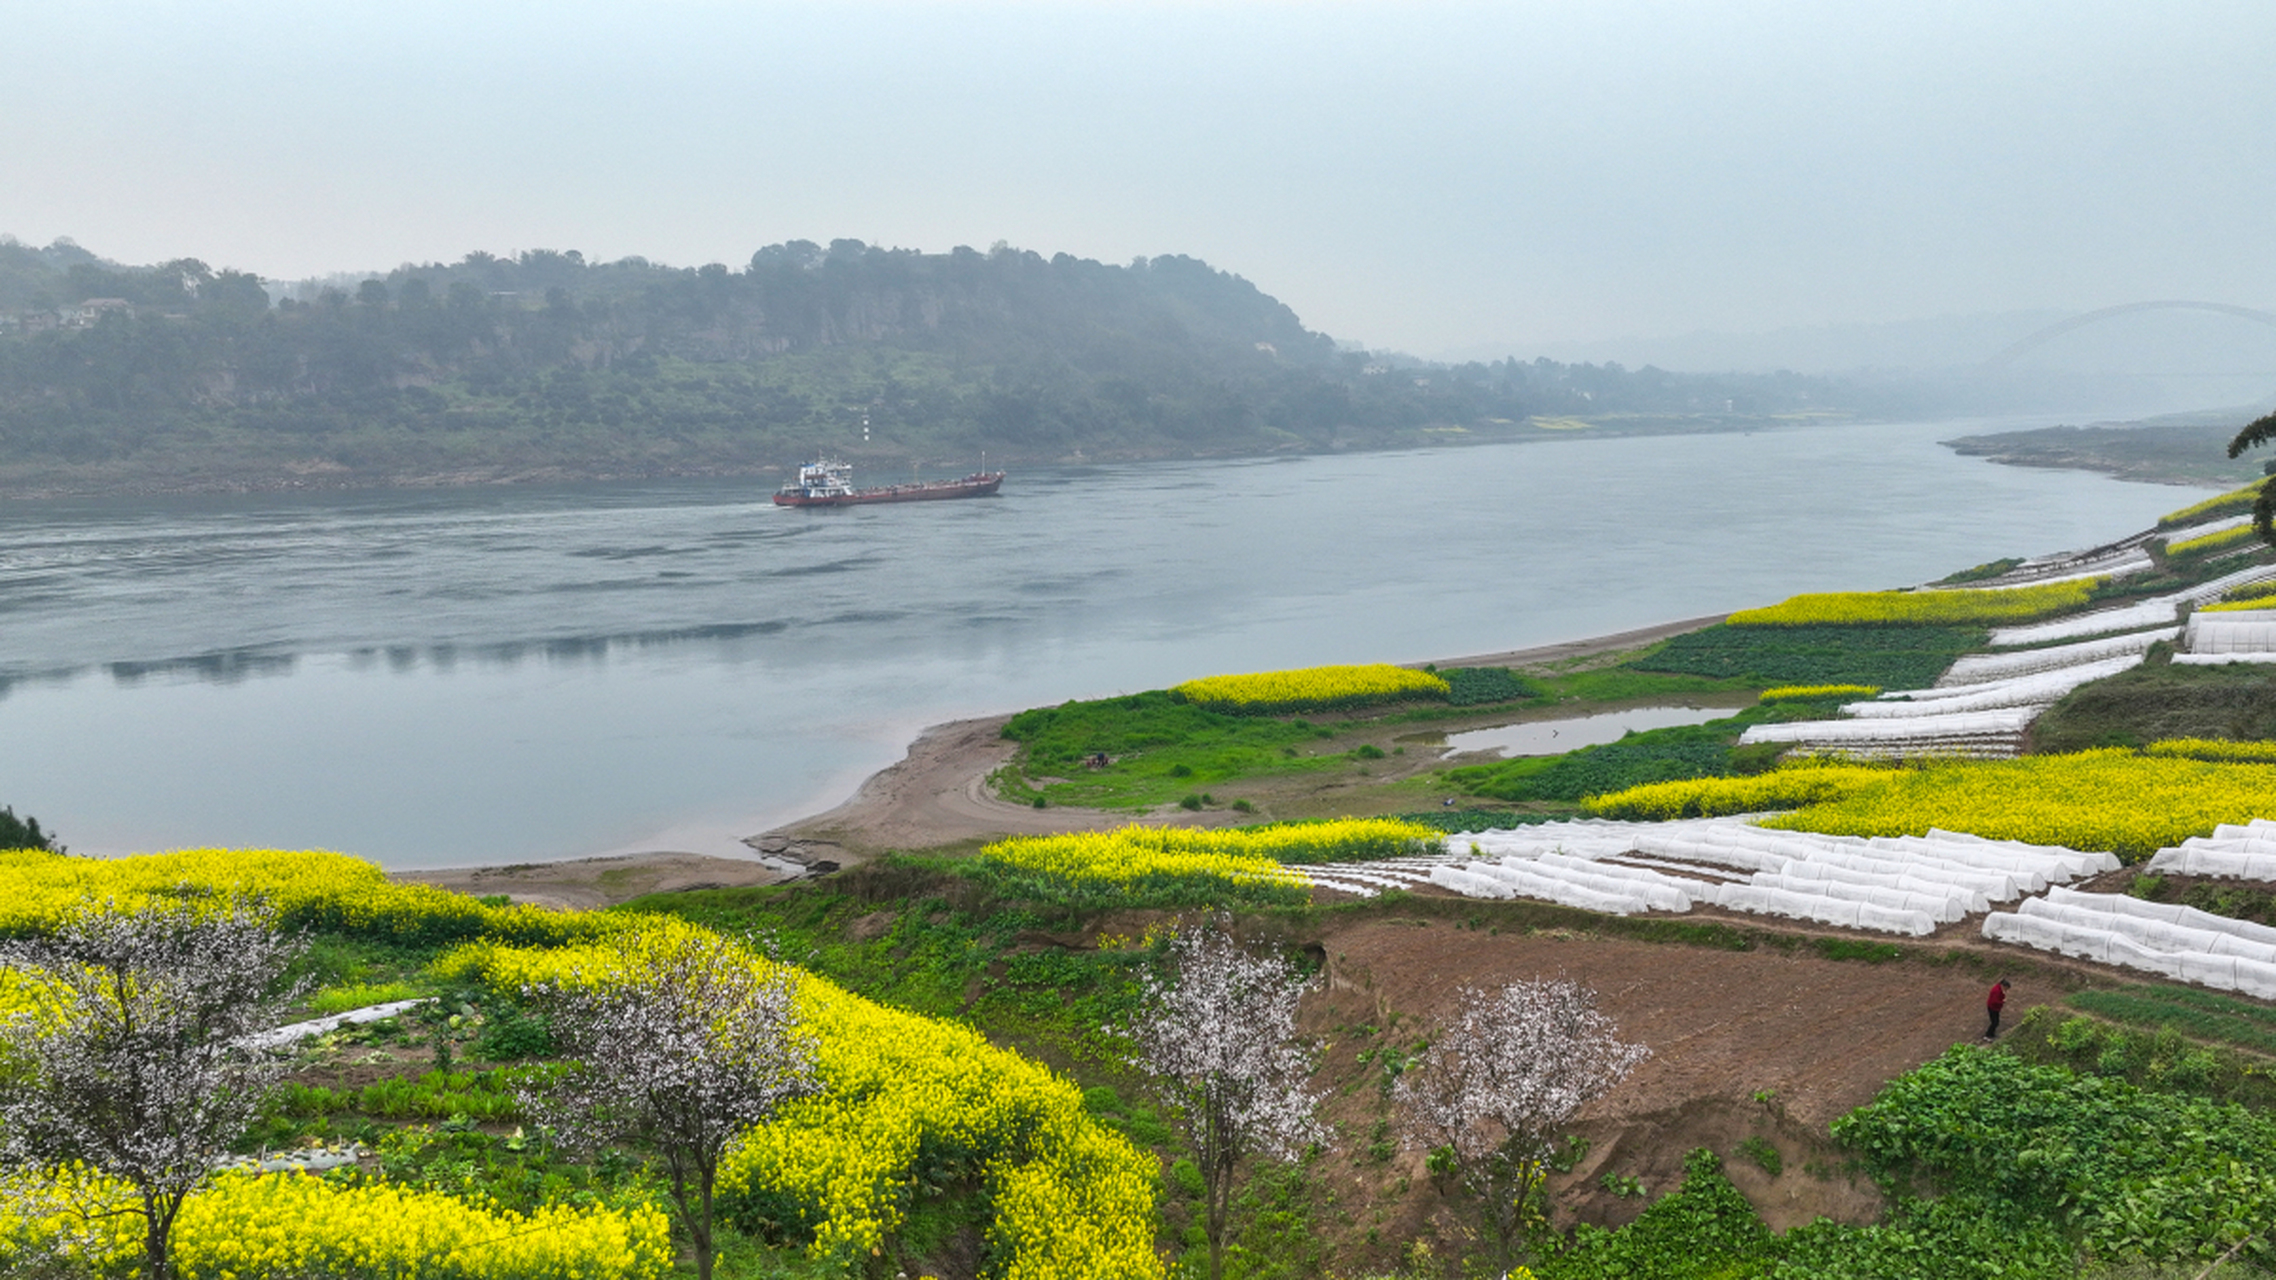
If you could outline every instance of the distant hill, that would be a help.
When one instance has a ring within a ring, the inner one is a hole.
[[[587,261],[575,251],[490,255],[293,288],[188,258],[140,268],[107,261],[66,241],[40,249],[0,239],[0,491],[26,493],[224,489],[750,473],[778,470],[825,450],[886,468],[968,469],[985,449],[991,463],[1318,451],[1543,434],[1543,428],[1690,430],[1757,425],[1773,415],[1914,412],[1902,393],[1789,374],[1703,376],[1534,360],[1439,366],[1342,349],[1250,282],[1186,256],[1162,256],[1121,265],[1006,248],[930,254],[843,241],[769,245],[740,269]]]

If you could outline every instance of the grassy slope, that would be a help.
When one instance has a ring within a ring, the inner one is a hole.
[[[2276,672],[2249,663],[2229,666],[2146,665],[2082,687],[2067,695],[2036,722],[2032,731],[2032,750],[2042,753],[2068,752],[2103,746],[2137,747],[2162,739],[2194,737],[2256,741],[2276,737]]]

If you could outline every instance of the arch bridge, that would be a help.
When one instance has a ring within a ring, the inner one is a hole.
[[[2185,310],[2215,313],[2234,317],[2276,328],[2276,313],[2232,304],[2184,300],[2155,300],[2123,304],[2086,313],[2049,325],[2026,336],[1991,357],[1983,366],[1987,370],[2007,367],[2020,357],[2064,335],[2099,322],[2128,314],[2162,310]]]

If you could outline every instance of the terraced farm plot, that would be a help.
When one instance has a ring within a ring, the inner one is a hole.
[[[1914,688],[1932,684],[1958,656],[1984,647],[1985,633],[1981,628],[1924,626],[1904,627],[1860,626],[1741,627],[1724,624],[1672,638],[1657,651],[1628,663],[1634,670],[1756,680],[1768,685],[1867,685],[1885,688]]]

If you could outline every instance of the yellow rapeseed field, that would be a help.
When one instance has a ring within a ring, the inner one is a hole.
[[[1867,765],[1804,761],[1756,776],[1705,778],[1646,784],[1586,799],[1584,806],[1595,816],[1618,819],[1654,821],[1786,810],[1836,800],[1889,783],[1892,771]]]
[[[666,1214],[654,1205],[551,1205],[526,1215],[442,1192],[386,1185],[355,1185],[342,1175],[224,1173],[186,1202],[172,1238],[182,1280],[245,1280],[306,1276],[352,1276],[374,1280],[417,1280],[444,1275],[462,1280],[658,1280],[672,1272],[674,1255]],[[65,1233],[91,1235],[75,1252],[108,1271],[122,1271],[138,1261],[142,1246],[140,1218],[122,1214],[84,1219],[63,1203],[91,1206],[125,1205],[133,1197],[129,1187],[81,1172],[44,1185],[20,1179],[0,1201],[0,1238],[39,1248]],[[51,1211],[20,1217],[26,1203]]]
[[[1817,593],[1794,596],[1778,605],[1732,613],[1727,621],[1733,626],[1872,625],[1981,625],[2015,623],[2083,606],[2101,578],[2000,589]]]
[[[342,854],[320,851],[196,849],[115,859],[74,857],[34,850],[0,852],[0,936],[26,936],[50,928],[65,915],[90,903],[108,903],[127,910],[157,898],[174,898],[184,888],[221,897],[260,897],[287,928],[322,928],[405,941],[440,941],[487,936],[537,941],[567,940],[617,928],[618,921],[598,913],[561,913],[527,906],[490,907],[471,897],[430,886],[392,883],[376,864]]]
[[[761,1184],[805,1207],[819,1223],[814,1251],[850,1262],[868,1256],[900,1222],[919,1151],[970,1153],[987,1169],[995,1215],[990,1244],[1009,1280],[1148,1280],[1163,1273],[1152,1247],[1156,1172],[1152,1157],[1091,1120],[1071,1082],[967,1028],[885,1008],[796,969],[801,1009],[829,1090],[748,1134],[733,1156],[729,1186]],[[602,982],[641,969],[644,949],[717,936],[688,923],[637,914],[499,910],[439,889],[389,885],[372,863],[323,852],[202,850],[99,861],[26,851],[0,854],[0,931],[33,933],[94,902],[124,908],[163,894],[262,895],[288,919],[409,938],[474,937],[434,965],[438,974],[513,990],[537,980]],[[191,1280],[312,1273],[402,1278],[447,1274],[461,1280],[648,1280],[671,1269],[665,1218],[654,1206],[581,1208],[556,1205],[524,1218],[443,1196],[382,1185],[358,1188],[307,1175],[231,1176],[191,1200],[176,1237]],[[37,1005],[39,989],[0,969],[0,1013]],[[0,1240],[54,1227],[0,1216]],[[137,1241],[117,1244],[130,1259]]]
[[[2276,742],[2255,741],[2245,742],[2212,739],[2190,738],[2161,740],[2144,748],[2145,754],[2214,761],[2276,763]]]
[[[1173,687],[1170,692],[1194,704],[1213,710],[1249,714],[1338,709],[1413,698],[1443,698],[1451,691],[1447,682],[1436,674],[1387,664],[1325,666],[1238,675],[1221,675],[1190,680]]]
[[[1306,880],[1283,864],[1392,857],[1440,848],[1440,833],[1419,825],[1384,819],[1347,819],[1336,821],[1211,830],[1130,826],[1104,832],[1078,832],[1006,839],[983,848],[983,855],[1002,863],[1077,883],[1126,884],[1152,876],[1214,876],[1231,881],[1300,887]]]
[[[2165,553],[2170,557],[2191,557],[2233,548],[2256,540],[2258,534],[2249,523],[2169,544]]]
[[[1850,700],[1868,698],[1878,695],[1882,690],[1877,686],[1850,684],[1821,684],[1780,686],[1764,690],[1759,696],[1761,702],[1841,699]]]
[[[2173,528],[2199,522],[2219,516],[2249,511],[2254,504],[2263,482],[2255,482],[2238,489],[2209,498],[2165,515],[2158,522],[2159,528]]]
[[[2253,589],[2261,593],[2197,606],[2197,612],[2221,612],[2276,609],[2276,589],[2264,585]]]
[[[910,1170],[920,1152],[974,1157],[986,1171],[996,1216],[989,1236],[1010,1280],[1144,1280],[1164,1274],[1151,1246],[1156,1170],[1153,1158],[1090,1119],[1073,1084],[1017,1053],[991,1045],[976,1031],[878,1005],[810,974],[798,971],[800,1017],[816,1038],[817,1064],[827,1092],[792,1104],[774,1122],[751,1131],[731,1153],[722,1174],[723,1190],[760,1186],[813,1208],[820,1219],[812,1253],[852,1261],[873,1253],[905,1214]],[[636,932],[552,950],[472,943],[437,966],[450,975],[477,976],[503,990],[543,981],[604,983],[642,969],[642,954],[709,932],[686,922],[649,919]],[[747,962],[763,970],[771,963],[753,953]]]
[[[1886,773],[1886,781],[1764,824],[1789,829],[1864,836],[1923,834],[1933,826],[1988,837],[2113,852],[2131,861],[2222,824],[2276,816],[2276,765],[2207,761],[2114,748],[2070,754],[1987,761],[1947,762]]]

